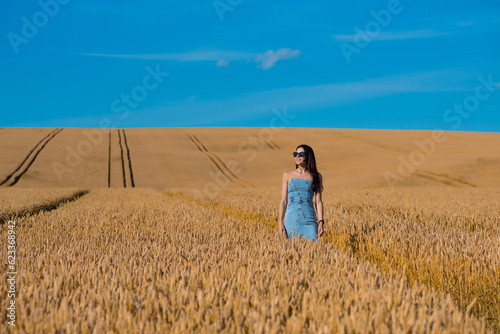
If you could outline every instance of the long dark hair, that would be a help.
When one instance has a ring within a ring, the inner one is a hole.
[[[323,191],[323,186],[320,181],[319,176],[316,165],[315,157],[313,149],[309,146],[305,144],[302,144],[297,146],[296,151],[301,146],[304,150],[305,154],[306,166],[306,170],[310,172],[313,178],[312,185],[312,190],[316,193],[320,191]],[[295,168],[299,167],[297,166],[299,165],[295,164]]]

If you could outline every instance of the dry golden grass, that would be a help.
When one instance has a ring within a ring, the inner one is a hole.
[[[488,325],[500,330],[500,190],[490,189],[463,189],[459,191],[444,187],[400,189],[394,193],[384,188],[367,190],[352,188],[327,189],[323,195],[326,222],[324,240],[329,243],[377,266],[385,273],[393,271],[404,274],[410,283],[427,285],[445,293],[450,293],[463,311],[469,307],[476,316],[487,318]],[[277,229],[277,212],[280,196],[280,188],[257,192],[227,191],[219,193],[210,198],[205,198],[198,193],[187,190],[171,194],[203,205],[213,207],[237,217],[258,221],[272,228]]]
[[[85,192],[85,190],[74,188],[49,189],[25,188],[14,187],[12,188],[0,188],[0,224],[6,219],[10,219],[14,218],[18,215],[21,216],[32,213],[57,207],[59,204],[72,199],[77,196]]]
[[[393,269],[405,273],[409,280],[434,287],[438,290],[451,294],[463,310],[476,300],[472,310],[477,316],[485,316],[489,324],[499,330],[500,324],[500,191],[488,189],[475,189],[451,192],[448,188],[432,193],[427,190],[415,190],[406,194],[395,194],[384,191],[367,193],[363,191],[352,192],[346,197],[341,195],[326,212],[332,222],[331,229],[327,239],[341,248],[349,249],[359,257],[369,261],[385,271]]]
[[[374,266],[337,249],[336,245],[322,241],[315,243],[298,240],[287,241],[277,235],[275,228],[264,224],[260,217],[272,217],[277,211],[276,203],[266,202],[266,194],[231,196],[222,193],[217,199],[196,198],[180,192],[162,194],[146,189],[96,189],[77,200],[63,205],[55,210],[16,220],[18,285],[16,329],[21,332],[64,332],[73,333],[136,332],[316,332],[320,333],[341,332],[487,332],[484,322],[471,315],[472,308],[461,311],[451,297],[422,285],[408,286],[404,272],[382,273]],[[0,283],[3,310],[6,306],[6,281]],[[252,212],[258,202],[261,212]],[[10,331],[6,325],[0,331]],[[1,275],[7,270],[3,264]]]
[[[486,133],[446,132],[446,137],[414,172],[390,189],[383,173],[397,173],[401,158],[407,159],[417,148],[416,141],[431,139],[431,131],[400,131],[290,128],[193,128],[104,130],[98,143],[87,145],[89,129],[5,129],[0,130],[0,222],[16,216],[18,288],[17,329],[26,332],[151,332],[305,332],[483,332],[500,329],[500,134]],[[276,235],[282,172],[295,168],[291,152],[302,142],[312,146],[325,181],[324,203],[327,232],[319,242],[285,241]],[[59,180],[54,170],[54,163],[74,162]],[[68,159],[68,150],[90,149],[89,154]],[[2,310],[7,304],[5,280],[0,285]],[[8,270],[2,265],[2,276]]]

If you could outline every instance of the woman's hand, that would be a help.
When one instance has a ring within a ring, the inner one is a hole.
[[[285,224],[279,224],[279,226],[278,231],[280,235],[285,235],[286,237],[286,231],[284,225]]]
[[[316,237],[319,238],[324,232],[323,226],[323,222],[320,222],[318,226],[318,232]]]

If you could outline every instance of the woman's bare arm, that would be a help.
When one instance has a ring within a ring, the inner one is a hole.
[[[318,221],[321,220],[323,220],[323,208],[322,197],[322,193],[320,192],[319,191],[316,195],[316,208],[318,217]]]
[[[282,194],[279,209],[279,218],[278,222],[279,226],[278,226],[280,232],[284,232],[284,218],[288,201],[287,195],[288,191],[288,172],[283,173],[282,186]]]
[[[317,213],[318,221],[323,220],[323,208],[322,195],[322,191],[320,190],[316,193],[316,209]],[[323,222],[320,222],[318,228],[318,238],[323,232]],[[323,183],[322,177],[320,173],[319,175],[319,180],[320,188]]]

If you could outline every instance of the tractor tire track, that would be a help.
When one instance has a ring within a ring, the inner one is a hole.
[[[123,139],[124,137],[124,142],[127,154],[128,165],[129,169],[130,181],[131,187],[135,187],[135,185],[133,175],[132,165],[131,160],[129,147],[127,141],[126,135],[124,129],[122,129]]]
[[[213,163],[220,172],[230,181],[243,187],[246,187],[245,183],[253,187],[254,185],[237,177],[222,161],[218,156],[208,150],[205,146],[195,135],[191,135],[186,133],[189,139],[195,144],[199,151],[205,154]],[[215,161],[218,160],[220,164]]]
[[[274,150],[279,148],[272,140],[265,138],[264,138],[259,134],[258,134],[254,136],[258,139],[259,139],[271,149]]]
[[[49,137],[55,132],[58,130],[56,129],[52,131],[44,137],[35,145],[24,159],[13,172],[6,177],[0,184],[0,186],[6,183],[23,165],[28,159],[34,151],[38,148],[41,143]]]
[[[273,145],[278,149],[280,149],[280,148],[273,140],[269,139],[269,142]]]
[[[273,150],[280,149],[280,147],[272,140],[267,138],[259,137],[258,138],[260,139],[270,148]]]
[[[189,138],[196,146],[200,152],[204,153],[214,164],[228,180],[234,183],[239,184],[230,178],[224,171],[217,163],[208,153],[208,151],[204,145],[200,143],[200,144],[190,135],[186,133],[186,134]]]
[[[374,146],[388,150],[405,153],[411,152],[410,150],[390,145],[386,144],[380,143],[379,142],[367,139],[348,135],[337,133],[337,135],[351,140],[363,142]]]
[[[267,138],[264,138],[260,133],[256,133],[258,134],[252,136],[258,139],[259,139],[271,149],[274,150],[278,149],[284,152],[286,152],[271,139]],[[254,148],[258,148],[256,147],[254,146]]]
[[[48,134],[48,135],[38,142],[21,163],[14,172],[7,176],[5,180],[0,184],[0,186],[5,184],[13,178],[12,182],[7,186],[12,186],[16,184],[22,176],[26,173],[37,157],[46,145],[50,141],[59,133],[64,129],[58,128]],[[15,177],[13,176],[19,171],[20,171]],[[23,170],[23,166],[25,166]]]
[[[228,172],[236,179],[253,187],[253,184],[241,179],[230,170],[226,165],[216,154],[211,152],[206,149],[205,145],[194,135],[192,135],[197,142],[205,149],[206,154],[211,155],[217,159],[222,165],[226,170]]]
[[[281,150],[281,149],[272,139],[268,138],[264,138],[261,133],[262,132],[260,132],[253,136],[258,139],[259,139],[271,149],[274,150],[278,149]]]
[[[52,201],[48,203],[41,204],[28,208],[21,209],[17,211],[13,212],[4,213],[0,215],[0,225],[4,224],[6,221],[10,220],[14,217],[21,218],[29,215],[33,215],[43,211],[48,212],[56,209],[62,205],[67,203],[72,202],[89,193],[89,190],[80,190],[71,195],[59,198]]]
[[[125,189],[126,185],[126,175],[125,170],[124,155],[121,136],[120,129],[117,129],[118,133],[120,150],[121,154],[122,175],[123,177],[123,186]]]
[[[231,171],[221,159],[215,154],[210,152],[222,165],[226,170],[228,172],[235,178],[242,182],[247,184],[251,186],[253,186],[254,185],[246,181],[241,179]]]
[[[477,187],[476,185],[458,178],[449,176],[450,175],[440,173],[436,173],[428,171],[422,170],[418,170],[416,171],[420,173],[413,173],[419,176],[424,177],[431,178],[439,182],[456,186],[462,185],[470,187]],[[452,183],[457,183],[460,185],[456,185]],[[439,178],[445,179],[443,180],[439,180]]]
[[[414,172],[410,175],[414,175],[431,180],[437,182],[447,185],[455,187],[460,187],[460,186],[448,180],[441,180],[429,175],[427,175],[420,173]]]
[[[270,149],[275,150],[276,148],[272,146],[268,140],[263,138],[261,138],[264,142]]]

